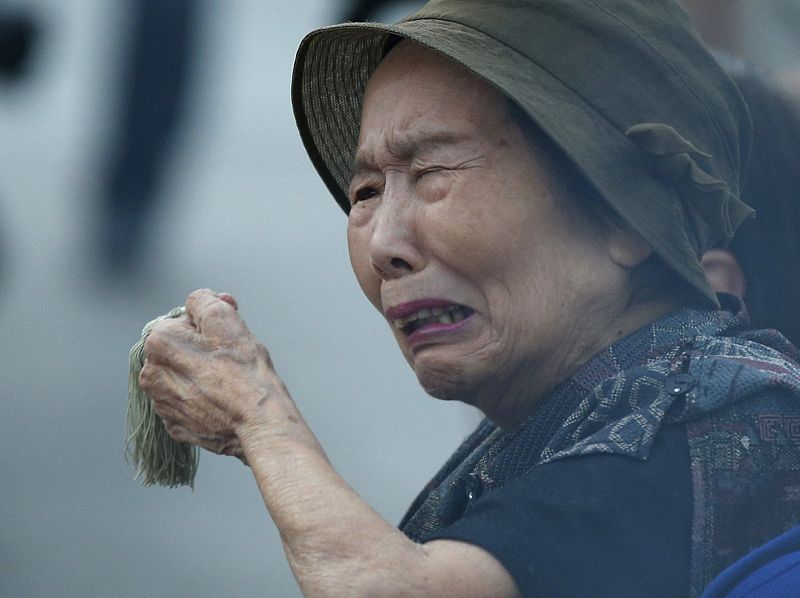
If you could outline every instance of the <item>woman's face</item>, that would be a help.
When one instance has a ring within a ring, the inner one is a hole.
[[[363,290],[374,306],[384,314],[402,351],[425,390],[435,397],[462,400],[477,406],[498,423],[511,423],[524,414],[537,397],[568,376],[580,362],[609,343],[594,337],[609,323],[603,320],[612,286],[621,284],[623,272],[609,260],[604,235],[588,231],[557,204],[567,201],[561,186],[547,172],[540,156],[511,118],[503,95],[440,55],[406,41],[393,50],[370,80],[364,103],[353,179],[349,191],[351,207],[348,225],[348,240],[352,266]]]

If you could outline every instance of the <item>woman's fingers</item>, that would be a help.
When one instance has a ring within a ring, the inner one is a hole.
[[[145,391],[152,401],[156,411],[161,417],[175,419],[185,415],[184,401],[192,391],[190,381],[170,367],[146,361],[139,376],[140,387]]]
[[[177,318],[160,321],[154,325],[145,343],[146,360],[140,376],[140,385],[153,401],[154,408],[175,440],[194,443],[216,453],[243,456],[236,432],[244,421],[251,422],[264,417],[264,401],[271,397],[289,396],[287,390],[275,373],[267,349],[257,342],[237,312],[235,300],[228,294],[216,294],[208,290],[198,290],[187,298],[187,314]]]
[[[208,289],[201,289],[193,292],[188,296],[186,303],[187,314],[198,331],[209,339],[230,340],[249,335],[249,331],[244,323],[237,313],[237,305],[232,296],[223,293],[225,299]]]
[[[231,305],[234,309],[238,311],[238,304],[236,300],[233,296],[228,293],[223,292],[216,295],[223,301]]]
[[[202,395],[195,384],[180,374],[162,365],[146,364],[140,375],[140,384],[152,400],[153,408],[163,421],[167,431],[176,441],[193,443],[219,454],[239,455],[240,451],[238,439],[225,432],[230,426],[225,415]]]
[[[187,314],[176,318],[161,320],[153,324],[145,344],[145,353],[151,361],[169,366],[181,372],[188,373],[193,369],[203,366],[203,353],[211,349],[219,352],[224,348],[246,350],[253,342],[253,338],[249,330],[236,312],[238,306],[234,298],[226,293],[217,295],[205,289],[191,294],[187,302]]]
[[[187,315],[179,318],[160,321],[154,324],[145,342],[144,348],[145,354],[150,362],[166,365],[182,372],[186,372],[196,365],[197,355],[200,348],[201,339],[199,334],[191,324]]]

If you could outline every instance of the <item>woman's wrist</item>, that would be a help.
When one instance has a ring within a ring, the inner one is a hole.
[[[236,426],[235,431],[242,450],[251,464],[260,451],[266,449],[273,453],[289,446],[297,447],[305,445],[316,450],[322,450],[316,439],[289,395],[269,398],[261,404],[258,412],[244,419]]]

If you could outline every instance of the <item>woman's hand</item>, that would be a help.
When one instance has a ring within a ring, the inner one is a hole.
[[[305,596],[398,596],[518,596],[514,581],[498,561],[478,547],[445,539],[420,547],[372,510],[337,474],[291,400],[286,389],[274,371],[267,350],[257,342],[239,316],[233,298],[202,289],[191,294],[186,303],[187,315],[159,322],[152,330],[145,345],[146,361],[139,380],[174,439],[199,445],[216,453],[235,455],[249,463],[266,505],[281,535],[290,565]]]
[[[266,424],[265,406],[269,400],[289,399],[288,392],[274,370],[268,352],[254,337],[237,312],[237,306],[233,297],[203,289],[190,294],[186,303],[187,315],[157,323],[145,343],[146,362],[140,376],[141,387],[152,399],[154,408],[164,421],[167,430],[175,440],[196,444],[218,454],[232,455],[245,459],[238,435],[242,425],[255,426]]]

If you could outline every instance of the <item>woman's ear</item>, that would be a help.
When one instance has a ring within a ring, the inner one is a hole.
[[[701,260],[701,265],[712,288],[715,292],[722,292],[732,294],[743,300],[746,290],[746,278],[735,256],[729,251],[721,249],[712,249],[705,253]]]
[[[620,267],[630,269],[634,268],[643,262],[652,253],[652,249],[638,233],[628,230],[615,229],[610,232],[608,236],[608,250],[611,260]]]

